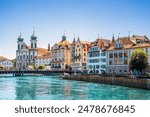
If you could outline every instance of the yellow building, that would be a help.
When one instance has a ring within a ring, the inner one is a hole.
[[[54,45],[52,48],[51,52],[52,58],[50,59],[52,59],[51,63],[52,65],[52,69],[69,69],[70,67],[70,42],[66,40],[66,38],[65,33],[62,37],[62,40]]]
[[[79,70],[83,71],[86,70],[86,54],[87,52],[90,48],[90,43],[86,41],[80,41],[80,39],[78,36],[77,42],[74,37],[73,43],[72,43],[70,48],[71,54],[71,59],[70,57],[71,62],[71,66],[72,70]]]

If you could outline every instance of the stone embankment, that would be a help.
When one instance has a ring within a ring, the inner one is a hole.
[[[67,76],[63,76],[63,79],[72,80],[82,81],[91,82],[98,83],[109,84],[114,85],[125,86],[135,88],[146,89],[150,90],[150,79],[144,78],[132,78],[128,76],[114,76],[108,75],[110,76],[106,75],[73,75],[69,76],[65,75]]]

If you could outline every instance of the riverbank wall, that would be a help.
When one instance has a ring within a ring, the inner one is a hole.
[[[83,81],[90,82],[99,83],[108,84],[122,86],[130,87],[135,88],[146,89],[150,90],[150,79],[142,78],[131,78],[128,76],[113,76],[97,75],[72,75],[70,76],[63,76],[63,79],[72,80]]]

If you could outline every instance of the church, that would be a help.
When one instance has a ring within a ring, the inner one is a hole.
[[[16,57],[16,69],[19,70],[28,70],[29,68],[29,66],[37,67],[37,63],[40,61],[38,60],[42,58],[42,62],[44,62],[39,65],[50,65],[50,53],[51,55],[50,49],[50,45],[48,45],[48,49],[42,48],[38,48],[37,45],[37,37],[35,35],[33,30],[33,33],[31,37],[30,43],[31,45],[29,46],[25,43],[23,38],[21,36],[21,32],[17,40],[17,44]]]

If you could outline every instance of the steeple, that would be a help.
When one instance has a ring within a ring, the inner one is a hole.
[[[97,39],[100,39],[100,35],[99,33]]]
[[[115,42],[115,39],[114,34],[113,32],[112,42]]]
[[[65,41],[66,39],[65,32],[62,37],[62,41]]]
[[[128,31],[128,37],[130,40],[130,31]]]
[[[50,44],[48,44],[48,51],[50,51]]]
[[[17,40],[19,41],[23,41],[25,39],[21,38],[21,31],[20,34]]]
[[[80,42],[80,39],[78,34],[77,42]]]
[[[76,43],[75,37],[74,36],[73,43]]]
[[[35,35],[34,26],[33,28],[33,34],[32,34],[30,42],[31,42],[31,47],[32,49],[36,49],[37,47],[37,37]]]
[[[36,40],[37,38],[35,35],[34,26],[33,28],[33,33],[31,37],[31,40]]]
[[[120,42],[120,33],[118,33],[118,42]]]
[[[76,43],[75,35],[74,33],[73,43]]]

